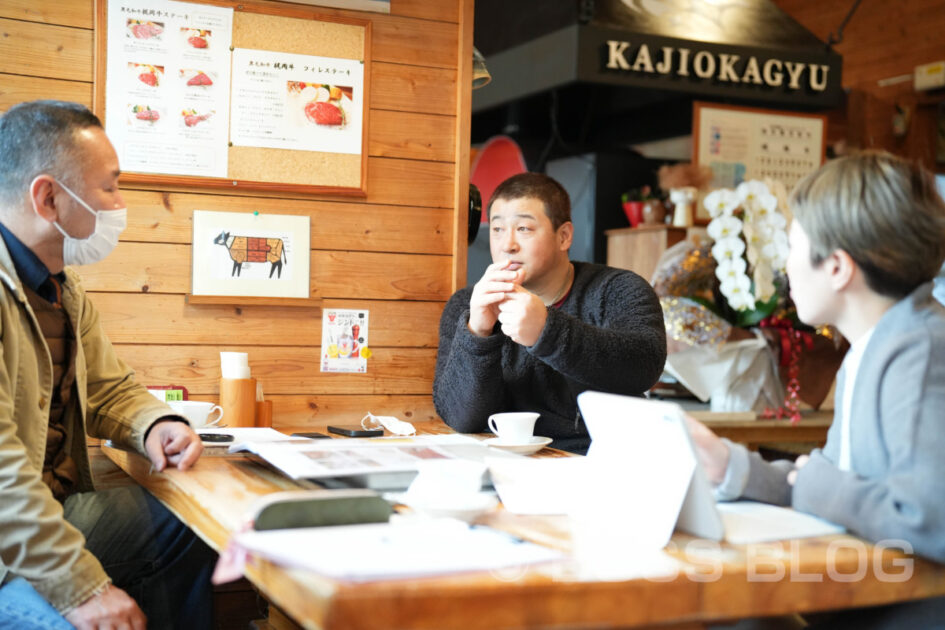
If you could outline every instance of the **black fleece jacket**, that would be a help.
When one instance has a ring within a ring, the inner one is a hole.
[[[545,328],[533,347],[520,346],[502,333],[498,324],[488,338],[475,337],[468,329],[471,286],[457,291],[449,300],[440,320],[439,345],[433,393],[437,413],[454,429],[463,433],[486,432],[488,415],[508,411],[532,411],[541,413],[534,434],[554,438],[553,446],[575,452],[585,452],[589,443],[588,433],[577,409],[576,396],[585,389],[637,396],[649,389],[661,376],[666,356],[665,326],[659,301],[649,283],[632,272],[589,263],[574,262],[575,277],[571,290],[559,308],[549,307]]]

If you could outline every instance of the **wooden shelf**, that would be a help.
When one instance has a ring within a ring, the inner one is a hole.
[[[642,225],[635,228],[620,228],[606,231],[607,241],[607,265],[632,271],[649,281],[655,270],[660,257],[666,249],[687,238],[688,228],[675,227],[663,225]]]

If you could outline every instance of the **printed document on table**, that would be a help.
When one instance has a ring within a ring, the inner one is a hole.
[[[249,427],[205,427],[195,430],[199,434],[219,434],[232,435],[234,439],[233,444],[251,441],[256,443],[267,442],[298,442],[303,438],[293,438],[285,434],[271,428]]]
[[[844,533],[845,529],[841,526],[814,516],[788,508],[749,501],[739,501],[730,503],[721,502],[716,505],[723,519],[725,534],[725,540],[733,544],[749,544],[781,540],[804,538]]]
[[[245,532],[234,536],[236,545],[279,564],[313,571],[330,577],[357,581],[388,578],[401,578],[472,571],[484,571],[515,566],[530,565],[565,558],[562,552],[524,541],[499,531],[484,527],[473,527],[453,519],[402,519],[388,523],[345,526]]]
[[[232,444],[230,452],[250,452],[259,456],[291,478],[296,479],[311,479],[379,473],[416,471],[421,462],[431,460],[444,460],[486,453],[488,448],[475,438],[451,434],[361,439],[295,440],[288,442],[257,442],[251,441]]]

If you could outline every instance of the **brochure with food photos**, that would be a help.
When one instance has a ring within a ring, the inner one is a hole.
[[[233,51],[232,82],[232,118],[230,138],[234,146],[244,146],[360,155],[362,147],[363,107],[363,64],[360,60],[311,56],[280,52],[238,48]]]
[[[360,309],[323,309],[320,372],[366,373],[371,352],[368,342],[369,324],[369,311]]]
[[[107,28],[106,132],[116,148],[123,171],[219,177],[226,177],[229,118],[230,68],[233,9],[201,4],[147,0],[112,0],[108,3]]]

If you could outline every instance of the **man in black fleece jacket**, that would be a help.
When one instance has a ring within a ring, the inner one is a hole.
[[[490,245],[493,262],[476,285],[459,290],[449,299],[440,321],[440,337],[433,393],[437,413],[454,429],[461,432],[485,432],[490,414],[508,411],[533,411],[541,414],[534,433],[554,438],[553,446],[575,452],[585,452],[590,441],[576,404],[576,396],[587,389],[638,396],[658,381],[667,355],[662,309],[650,284],[632,272],[567,259],[573,235],[568,194],[558,182],[540,173],[523,173],[506,180],[497,188],[489,204]]]

